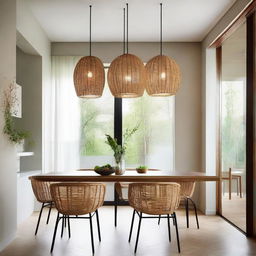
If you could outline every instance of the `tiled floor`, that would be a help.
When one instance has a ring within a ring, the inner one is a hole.
[[[180,233],[181,247],[181,255],[196,256],[237,256],[256,255],[256,240],[248,239],[245,236],[230,225],[221,218],[216,216],[199,215],[200,229],[197,229],[194,216],[191,216],[191,227],[186,229],[184,210],[178,212],[178,220]],[[132,211],[129,206],[119,207],[119,221],[117,229],[113,224],[113,207],[106,206],[99,209],[102,232],[102,243],[98,242],[96,227],[96,220],[94,220],[95,246],[96,256],[128,256],[133,255],[135,239],[135,233],[130,244],[127,242]],[[38,213],[33,214],[19,229],[16,240],[0,254],[2,256],[45,256],[50,255],[50,248],[56,212],[53,212],[49,225],[45,225],[45,214],[42,220],[37,237],[34,236],[34,231],[37,219]],[[141,232],[138,250],[136,255],[141,256],[163,256],[178,255],[175,233],[175,229],[172,227],[172,242],[169,244],[167,229],[166,220],[162,220],[160,226],[157,225],[157,220],[152,219],[142,220]],[[72,220],[71,225],[72,236],[69,240],[66,231],[64,237],[60,239],[60,229],[57,235],[53,256],[87,256],[91,255],[91,250],[89,224],[89,220]]]

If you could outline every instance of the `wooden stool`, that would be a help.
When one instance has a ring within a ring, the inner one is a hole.
[[[235,169],[238,171],[233,171],[230,167],[228,172],[222,172],[222,180],[228,180],[229,188],[229,200],[231,200],[232,188],[232,181],[233,179],[237,181],[237,195],[241,194],[240,195],[240,198],[242,198],[242,174],[243,169]]]

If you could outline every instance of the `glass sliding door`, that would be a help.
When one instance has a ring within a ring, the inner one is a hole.
[[[220,135],[221,157],[222,195],[222,215],[242,230],[246,232],[246,24],[242,24],[222,45],[221,66],[221,73],[220,108],[221,116]]]

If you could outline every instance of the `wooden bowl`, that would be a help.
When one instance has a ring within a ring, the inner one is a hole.
[[[142,174],[147,172],[148,170],[149,169],[144,169],[136,168],[137,173],[138,173]]]
[[[107,176],[113,174],[115,172],[114,168],[106,168],[108,169],[104,168],[98,168],[97,170],[93,170],[98,174],[99,174],[103,176]]]

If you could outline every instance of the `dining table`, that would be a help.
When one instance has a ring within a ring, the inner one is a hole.
[[[29,179],[33,178],[37,180],[55,182],[180,182],[184,181],[207,182],[211,181],[218,182],[221,180],[217,175],[210,175],[204,172],[194,171],[170,171],[154,169],[150,169],[144,174],[137,173],[136,169],[129,169],[122,175],[118,175],[112,174],[107,176],[98,174],[91,169],[79,169],[74,171],[62,172],[54,172],[46,173],[30,176]]]

